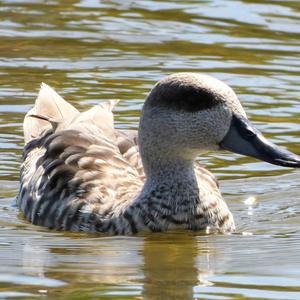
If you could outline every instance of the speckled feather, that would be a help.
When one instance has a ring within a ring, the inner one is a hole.
[[[186,191],[187,182],[182,181],[169,184],[157,184],[154,189],[146,188],[144,171],[139,151],[136,131],[114,130],[112,110],[114,103],[108,103],[97,106],[81,114],[72,106],[66,102],[48,86],[43,84],[34,108],[26,116],[24,122],[25,143],[23,161],[21,168],[21,184],[17,202],[27,220],[35,224],[59,230],[102,232],[113,234],[132,234],[142,231],[163,231],[178,227],[196,230],[209,228],[224,231],[232,231],[234,227],[233,218],[221,196],[216,180],[210,172],[195,163],[195,170],[198,188]],[[184,199],[181,195],[181,190],[185,195]]]

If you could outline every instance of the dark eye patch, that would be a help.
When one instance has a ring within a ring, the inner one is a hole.
[[[167,107],[171,109],[192,112],[209,109],[221,103],[221,101],[216,94],[212,91],[198,86],[193,84],[185,84],[181,82],[175,81],[176,82],[160,83],[152,90],[147,99],[147,102],[152,106],[160,106]]]

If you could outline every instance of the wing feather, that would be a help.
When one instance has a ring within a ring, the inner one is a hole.
[[[118,145],[119,132],[114,129],[114,122],[112,110],[117,101],[112,101],[98,105],[84,112],[80,113],[48,86],[43,83],[34,107],[26,116],[24,122],[25,145],[23,162],[21,170],[21,186],[18,200],[18,204],[25,214],[27,219],[34,223],[58,229],[65,229],[80,230],[80,226],[87,227],[82,224],[84,217],[80,214],[87,213],[87,208],[101,218],[106,218],[106,214],[116,214],[133,201],[141,189],[143,181],[134,165],[122,154]],[[58,126],[52,126],[55,121]],[[136,143],[131,145],[136,148]],[[91,223],[89,226],[96,226]]]

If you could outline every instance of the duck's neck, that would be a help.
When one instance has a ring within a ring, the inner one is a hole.
[[[146,181],[138,200],[148,199],[152,200],[157,196],[158,202],[169,202],[173,207],[173,202],[186,202],[189,197],[197,198],[199,194],[199,190],[194,169],[194,161],[196,154],[189,146],[190,141],[182,132],[178,133],[178,126],[174,126],[174,123],[180,122],[180,118],[176,114],[171,117],[169,110],[149,108],[146,101],[140,123],[138,136],[139,148],[146,177]]]
[[[190,160],[170,159],[156,159],[147,164],[145,168],[146,172],[146,181],[140,197],[144,199],[149,199],[154,200],[155,196],[159,202],[163,202],[175,207],[185,204],[186,205],[189,200],[191,205],[195,205],[192,203],[198,200],[199,190],[194,169],[194,161]]]

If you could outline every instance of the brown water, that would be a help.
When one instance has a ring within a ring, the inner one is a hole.
[[[61,233],[30,225],[23,220],[13,202],[18,188],[18,177],[22,148],[22,121],[24,114],[31,106],[36,96],[40,82],[44,81],[54,87],[81,110],[106,99],[123,99],[116,110],[117,127],[137,128],[140,109],[146,94],[154,83],[165,75],[177,71],[202,71],[225,81],[236,90],[251,119],[273,141],[300,154],[300,1],[265,1],[261,0],[213,1],[180,0],[172,1],[137,0],[69,1],[8,0],[0,2],[0,223],[0,298],[49,299],[300,299],[300,171],[270,165],[230,153],[211,153],[201,159],[218,176],[225,197],[235,216],[238,232],[232,235],[209,235],[187,232],[177,232],[129,237],[108,237],[96,235]],[[257,202],[246,204],[245,200],[252,195]]]

